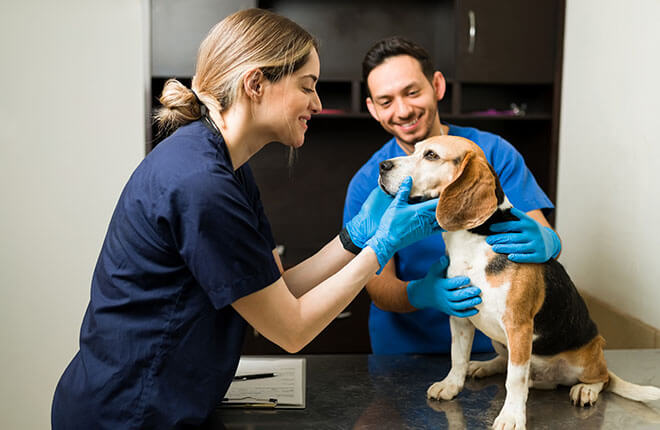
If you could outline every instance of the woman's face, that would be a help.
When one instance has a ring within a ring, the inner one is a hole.
[[[274,135],[274,140],[296,148],[302,146],[304,142],[304,136],[307,129],[307,122],[311,119],[311,115],[321,112],[321,102],[316,91],[316,85],[320,71],[320,61],[316,50],[312,50],[306,63],[295,72],[280,79],[273,84],[268,85],[265,94],[264,105],[266,109],[266,120]]]

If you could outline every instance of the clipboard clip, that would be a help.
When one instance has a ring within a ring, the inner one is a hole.
[[[220,405],[222,407],[257,408],[275,408],[278,404],[278,400],[275,398],[263,399],[246,396],[247,397],[233,398],[223,398],[223,399]]]

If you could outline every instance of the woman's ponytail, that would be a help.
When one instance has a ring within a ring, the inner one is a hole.
[[[166,135],[180,127],[198,119],[201,117],[201,106],[197,97],[192,90],[186,87],[175,79],[169,79],[165,84],[159,100],[162,106],[157,111],[155,116],[160,132]]]

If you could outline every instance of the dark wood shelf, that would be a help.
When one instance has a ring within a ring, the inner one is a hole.
[[[487,121],[549,121],[553,119],[551,114],[536,114],[514,115],[484,115],[462,114],[457,115],[447,114],[441,115],[441,119],[445,119],[449,120],[453,119]]]
[[[456,115],[454,114],[441,112],[440,115],[441,120],[467,120],[490,121],[549,121],[553,119],[552,114],[537,114],[515,115],[485,115],[461,114]],[[322,113],[314,115],[311,119],[372,119],[371,115],[366,112],[343,112],[341,113]]]
[[[361,62],[368,49],[378,40],[396,34],[413,40],[425,47],[435,68],[443,73],[447,82],[446,93],[438,108],[441,121],[497,134],[510,142],[522,155],[541,188],[555,202],[561,89],[565,0],[508,0],[506,9],[498,3],[481,0],[411,0],[405,3],[376,0],[256,0],[256,6],[287,16],[314,34],[320,42],[321,73],[317,88],[324,108],[331,112],[313,116],[304,147],[296,150],[297,160],[292,167],[287,164],[288,148],[269,144],[250,161],[276,241],[287,247],[286,266],[295,265],[327,243],[340,229],[346,190],[351,177],[391,137],[370,115],[365,107],[366,90],[361,74]],[[369,351],[367,323],[369,300],[365,291],[350,307],[351,318],[333,322],[325,332],[304,350],[316,353],[352,353]],[[152,40],[152,50],[169,61],[157,62],[152,79],[152,109],[157,108],[159,96],[170,69],[164,65],[181,63],[181,51],[163,48],[179,41],[157,34],[163,40]],[[254,353],[282,352],[262,338],[249,334],[243,352]],[[209,16],[218,16],[218,7],[231,8],[232,0],[209,3]],[[470,43],[470,19],[474,14],[477,38]],[[167,28],[169,21],[160,15],[154,15],[160,20],[154,28]],[[515,103],[526,115],[506,115]],[[177,77],[185,86],[190,84],[190,76]],[[184,58],[195,58],[195,52],[191,46]],[[175,68],[191,75],[192,66]],[[187,19],[178,16],[178,21],[197,22],[192,15]],[[159,142],[155,139],[147,143],[148,151]],[[161,0],[175,5],[177,0]],[[236,10],[244,4],[236,1]],[[502,114],[484,114],[491,110]],[[181,8],[181,15],[191,8]]]

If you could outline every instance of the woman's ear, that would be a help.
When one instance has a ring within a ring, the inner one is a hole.
[[[263,73],[260,69],[254,69],[249,72],[244,76],[243,81],[243,89],[246,95],[250,98],[254,100],[258,99],[263,95],[264,89],[264,85],[265,77]]]
[[[440,227],[447,231],[466,230],[476,227],[484,223],[497,209],[498,201],[496,194],[496,180],[487,162],[477,157],[474,152],[467,152],[464,157],[453,181],[441,192],[436,211],[436,218]]]

